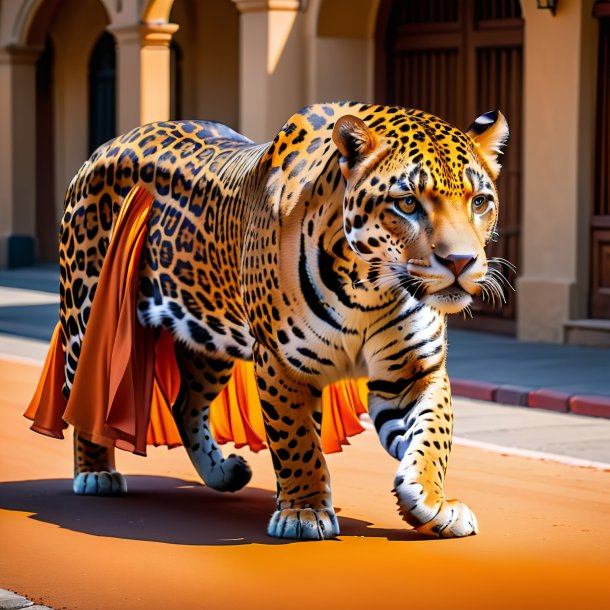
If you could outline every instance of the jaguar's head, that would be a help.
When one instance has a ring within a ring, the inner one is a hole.
[[[495,230],[499,204],[495,183],[500,171],[498,156],[508,137],[508,126],[501,112],[489,112],[476,119],[466,133],[427,113],[399,108],[386,108],[367,123],[352,115],[340,117],[334,126],[333,139],[340,152],[340,166],[347,183],[344,201],[343,221],[346,238],[357,255],[369,264],[368,281],[377,289],[405,289],[421,300],[445,313],[458,313],[470,304],[474,295],[497,289],[495,271],[489,267],[484,248]]]

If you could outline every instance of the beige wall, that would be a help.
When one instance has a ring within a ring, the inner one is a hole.
[[[54,73],[55,151],[55,194],[56,216],[60,219],[67,185],[88,156],[88,71],[89,61],[95,44],[107,25],[107,18],[103,7],[98,0],[62,0],[59,11],[50,27],[50,33],[55,53]]]
[[[518,307],[518,334],[521,339],[557,342],[562,340],[563,323],[571,318],[586,316],[589,250],[587,237],[592,197],[592,154],[594,138],[595,60],[597,22],[591,16],[592,0],[562,0],[555,18],[547,11],[535,10],[534,1],[523,2],[525,13],[524,151],[523,213],[522,218],[522,267],[517,285]]]
[[[171,14],[170,20],[180,26],[174,38],[183,53],[182,112],[184,118],[200,119],[218,121],[235,128],[239,127],[239,14],[234,4],[229,0],[216,0],[212,2],[202,2],[195,0],[175,0]]]
[[[289,117],[297,110],[305,104],[305,60],[303,52],[303,38],[304,18],[301,12],[294,10],[249,10],[240,14],[240,130],[254,141],[261,142],[272,139]]]
[[[369,61],[369,42],[365,39],[337,38],[320,38],[316,41],[313,70],[313,84],[308,96],[311,103],[315,102],[349,100],[368,102],[373,102],[372,88],[367,77],[370,72],[366,69]]]
[[[311,103],[329,101],[350,100],[374,102],[374,33],[379,0],[352,0],[347,11],[347,5],[339,0],[311,0],[307,16],[307,102]]]

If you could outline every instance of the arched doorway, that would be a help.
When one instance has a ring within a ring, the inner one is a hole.
[[[28,53],[33,69],[21,77],[21,81],[31,77],[31,93],[34,103],[22,105],[19,118],[32,127],[32,142],[24,137],[13,142],[12,154],[23,161],[21,165],[36,170],[35,180],[31,180],[33,193],[31,204],[21,198],[14,204],[28,209],[37,245],[36,259],[47,262],[55,262],[57,258],[58,231],[66,189],[71,179],[88,155],[93,142],[91,136],[90,100],[100,100],[99,90],[92,94],[90,74],[92,70],[102,76],[108,49],[112,38],[109,34],[102,36],[110,21],[102,0],[32,0],[23,11],[18,30],[19,43]],[[94,137],[101,138],[109,134],[109,129],[102,129]]]
[[[522,100],[522,61],[523,23],[519,0],[488,1],[484,0],[382,0],[378,16],[375,56],[375,97],[382,102],[423,109],[439,116],[464,129],[479,115],[489,110],[499,109],[506,115],[511,131],[511,139],[503,160],[503,169],[498,182],[501,204],[498,241],[488,246],[488,255],[508,259],[518,267],[520,255],[519,237],[520,220]],[[514,333],[516,300],[512,292],[507,292],[507,303],[499,310],[483,305],[478,307],[474,322],[479,327],[499,332]]]
[[[99,38],[93,50],[89,64],[89,153],[93,152],[97,147],[116,136],[116,55],[114,38],[110,33],[104,32]]]

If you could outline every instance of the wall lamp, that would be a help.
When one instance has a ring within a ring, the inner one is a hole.
[[[556,9],[557,4],[558,0],[537,0],[537,8],[540,9],[545,9],[550,10],[553,16],[555,15]]]

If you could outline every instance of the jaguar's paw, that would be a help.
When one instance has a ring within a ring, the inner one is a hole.
[[[127,494],[127,485],[125,477],[119,472],[99,471],[101,472],[85,472],[77,474],[74,478],[73,485],[73,492],[78,495],[103,496],[121,496]]]
[[[289,508],[275,511],[269,523],[267,531],[268,535],[275,537],[305,540],[320,540],[332,538],[338,536],[340,532],[337,518],[333,509],[296,508]]]
[[[421,533],[443,538],[449,538],[464,537],[478,534],[478,528],[477,518],[471,509],[465,504],[457,500],[450,500],[444,502],[436,516],[431,521],[415,528]]]
[[[213,468],[211,472],[207,473],[202,477],[206,485],[218,491],[225,492],[234,492],[243,488],[251,480],[252,472],[246,460],[240,456],[235,454],[231,454],[219,464]]]

